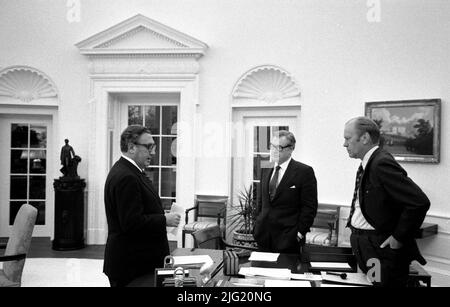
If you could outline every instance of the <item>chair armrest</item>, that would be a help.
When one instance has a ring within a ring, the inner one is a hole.
[[[248,246],[236,245],[228,243],[224,240],[222,239],[223,242],[226,247],[232,248],[243,249],[253,251],[258,251],[258,248],[256,247]]]
[[[190,208],[189,208],[185,210],[185,224],[188,224],[188,215],[190,211],[197,209],[197,206],[195,206]]]
[[[18,255],[1,256],[0,257],[0,262],[4,262],[13,261],[21,260],[26,258],[26,254],[16,254]]]

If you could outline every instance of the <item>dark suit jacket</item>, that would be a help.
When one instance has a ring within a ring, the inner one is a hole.
[[[258,191],[258,215],[255,226],[254,235],[260,249],[275,252],[298,253],[300,245],[297,239],[297,231],[305,236],[313,223],[317,210],[317,184],[313,169],[309,166],[296,161],[292,159],[289,164],[277,188],[273,201],[270,201],[269,194],[269,183],[273,169],[262,169],[261,179]]]
[[[393,235],[394,238],[405,244],[405,248],[410,249],[409,254],[413,255],[411,260],[417,260],[422,263],[425,262],[418,249],[414,237],[414,235],[423,223],[426,213],[430,206],[430,201],[421,189],[407,176],[407,172],[398,164],[391,154],[386,151],[378,148],[372,155],[364,171],[359,192],[361,210],[364,217],[378,232]]]
[[[124,158],[120,158],[114,165],[110,171],[106,181],[104,193],[105,206],[108,225],[108,236],[105,251],[104,272],[110,279],[127,283],[136,277],[148,273],[152,273],[156,267],[162,267],[164,257],[169,254],[169,250],[164,212],[159,196],[152,186],[150,180],[132,164]]]

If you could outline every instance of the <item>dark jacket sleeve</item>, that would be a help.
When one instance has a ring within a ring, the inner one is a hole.
[[[155,234],[166,234],[166,220],[164,214],[144,214],[142,195],[142,187],[137,177],[131,175],[122,177],[118,185],[119,188],[114,191],[115,197],[117,200],[117,213],[121,229],[125,233],[132,233],[143,232]]]
[[[317,211],[318,204],[317,195],[317,183],[315,175],[313,169],[309,167],[302,175],[303,180],[301,187],[301,199],[300,203],[301,207],[298,224],[298,232],[304,235],[309,231],[314,221]]]
[[[398,206],[401,213],[397,224],[392,234],[398,241],[403,242],[412,239],[417,230],[421,227],[427,212],[430,206],[430,202],[428,198],[420,188],[407,176],[406,171],[401,168],[395,161],[388,159],[383,159],[379,161],[377,169],[377,176],[388,196],[390,202]]]

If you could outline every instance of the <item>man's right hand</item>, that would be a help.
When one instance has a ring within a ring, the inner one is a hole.
[[[181,218],[180,214],[176,213],[165,213],[166,222],[166,226],[171,227],[176,227],[179,225]]]

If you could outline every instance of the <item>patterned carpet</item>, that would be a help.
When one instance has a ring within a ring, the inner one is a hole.
[[[107,277],[102,273],[103,260],[68,258],[27,258],[22,276],[22,287],[109,287],[109,283]]]

